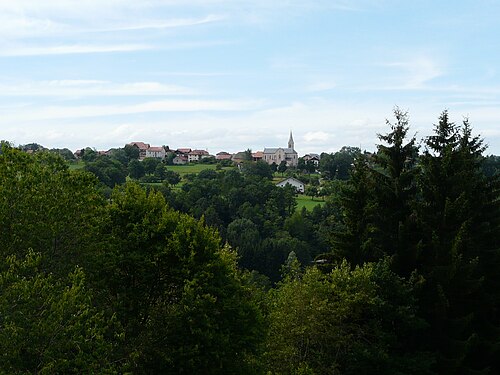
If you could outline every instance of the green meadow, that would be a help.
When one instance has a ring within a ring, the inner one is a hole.
[[[315,206],[320,205],[324,205],[325,201],[321,198],[314,198],[314,201],[310,196],[302,195],[304,194],[299,194],[296,199],[297,203],[297,210],[301,210],[304,206],[308,211],[312,211]]]
[[[169,165],[168,164],[167,169],[178,173],[182,177],[187,174],[196,174],[204,170],[210,169],[215,170],[216,168],[216,164],[187,164],[185,165]],[[233,167],[224,167],[221,169],[225,170],[235,168]]]

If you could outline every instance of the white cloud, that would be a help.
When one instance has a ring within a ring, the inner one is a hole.
[[[306,86],[306,91],[311,92],[317,92],[328,91],[334,89],[336,86],[336,84],[332,82],[328,81],[321,81],[319,82],[315,82],[310,84]]]
[[[16,110],[15,112],[3,111],[2,118],[4,122],[17,122],[36,121],[52,119],[74,119],[83,118],[137,114],[161,112],[192,112],[215,111],[245,111],[258,108],[261,104],[261,101],[243,100],[160,100],[137,104],[127,105],[92,105],[70,106],[49,106],[38,108],[34,108],[20,113]]]
[[[313,143],[320,142],[324,143],[329,141],[331,137],[331,135],[330,134],[323,131],[316,131],[314,132],[308,132],[303,135],[303,140],[307,143]]]
[[[378,141],[376,134],[388,132],[384,118],[391,118],[391,108],[376,102],[362,104],[363,111],[345,102],[310,101],[273,110],[256,109],[239,111],[236,105],[231,106],[232,110],[221,114],[216,112],[225,105],[205,105],[215,111],[163,112],[155,111],[157,104],[149,104],[152,110],[151,117],[135,117],[121,111],[127,119],[112,117],[89,117],[39,118],[37,110],[29,117],[23,115],[34,110],[23,109],[20,117],[0,115],[4,124],[17,124],[11,127],[2,125],[2,138],[19,143],[37,142],[49,147],[68,147],[72,149],[88,146],[103,149],[122,146],[131,141],[143,141],[153,144],[167,144],[174,147],[208,148],[212,154],[222,150],[234,152],[246,149],[261,150],[265,147],[286,146],[289,130],[293,131],[296,148],[300,155],[308,153],[334,152],[347,145],[373,151]],[[500,113],[498,108],[489,108],[485,111],[450,108],[453,121],[460,122],[463,114],[468,113],[476,134],[481,134],[491,146],[488,152],[499,154],[500,146],[500,135],[497,124]],[[439,110],[426,104],[420,104],[409,111],[412,136],[416,131],[418,140],[432,132],[432,124],[437,122]],[[134,107],[132,112],[148,109]],[[240,110],[250,106],[239,106]]]
[[[402,78],[402,82],[400,82],[400,88],[413,89],[420,89],[425,88],[426,83],[434,79],[443,75],[443,70],[438,62],[428,57],[422,56],[413,58],[409,61],[401,62],[393,62],[385,65],[387,66],[401,69],[406,73]]]
[[[107,81],[97,80],[53,80],[51,81],[17,82],[0,84],[0,96],[36,96],[59,97],[77,97],[100,96],[141,96],[164,95],[195,95],[200,93],[199,91],[191,88],[175,85],[169,85],[157,82],[143,82],[115,83]]]
[[[227,17],[219,15],[209,15],[202,18],[183,18],[166,20],[148,20],[141,23],[130,24],[121,26],[116,26],[111,28],[97,29],[91,31],[98,32],[123,31],[137,30],[154,29],[164,29],[180,27],[193,26],[207,24],[223,20]]]
[[[80,54],[93,53],[127,52],[146,50],[154,48],[148,45],[136,44],[101,45],[80,45],[76,44],[74,45],[69,45],[47,46],[44,47],[32,46],[5,47],[0,50],[0,56],[9,57],[33,56],[50,55]]]
[[[63,34],[69,32],[70,28],[65,24],[57,22],[48,18],[36,18],[23,15],[17,16],[8,15],[4,14],[0,14],[0,36],[5,39],[10,39],[32,37],[39,37],[45,35]]]

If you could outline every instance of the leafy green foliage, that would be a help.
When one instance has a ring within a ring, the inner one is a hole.
[[[259,313],[248,294],[242,286],[235,265],[235,258],[229,251],[220,249],[220,240],[214,231],[201,222],[167,208],[164,199],[158,192],[147,193],[137,185],[127,184],[113,192],[109,213],[108,227],[110,250],[103,254],[100,279],[109,291],[112,302],[125,329],[127,340],[126,346],[138,372],[191,373],[251,372],[252,355],[258,350],[262,327]]]
[[[391,272],[386,261],[379,264],[369,264],[353,269],[345,262],[326,275],[316,268],[307,268],[302,276],[295,271],[288,272],[287,276],[270,295],[270,329],[266,355],[267,364],[272,373],[280,374],[303,373],[304,369],[309,373],[325,374],[330,373],[355,374],[422,374],[429,373],[429,367],[432,362],[432,357],[425,353],[410,350],[408,346],[401,352],[402,344],[423,326],[423,322],[415,317],[415,301],[411,285]]]
[[[125,153],[126,154],[129,161],[136,160],[139,158],[139,154],[140,154],[139,148],[129,144],[126,144],[123,149]]]
[[[181,180],[179,173],[176,172],[171,170],[166,170],[165,173],[164,181],[171,185],[177,185]]]
[[[66,148],[62,148],[64,149],[52,149],[49,151],[57,154],[64,158],[67,161],[73,161],[76,159],[72,151]]]
[[[242,170],[244,174],[258,178],[272,179],[272,171],[270,165],[265,162],[261,160],[255,162],[247,161],[243,162],[242,166]]]
[[[86,253],[95,241],[94,237],[104,202],[96,190],[96,179],[87,173],[69,171],[63,159],[54,154],[39,152],[31,155],[9,147],[4,147],[0,156],[0,252],[2,256],[13,255],[23,258],[29,248],[43,255],[43,268],[51,272],[67,274],[77,264],[83,265],[87,260]]]
[[[117,185],[124,183],[126,179],[128,172],[125,166],[117,160],[107,156],[99,156],[95,158],[95,161],[87,162],[84,169],[92,173],[105,185],[111,188]]]
[[[143,159],[142,161],[142,165],[143,163],[145,173],[153,175],[154,174],[157,167],[162,162],[157,158],[148,157]]]
[[[128,168],[129,176],[133,179],[138,179],[142,178],[145,174],[146,172],[143,163],[136,159],[132,159],[128,164]]]
[[[325,178],[334,179],[347,180],[355,159],[361,154],[360,148],[343,146],[341,150],[333,154],[322,153],[320,158],[319,169]]]
[[[113,360],[113,342],[120,337],[121,332],[114,318],[107,318],[93,306],[91,293],[85,286],[85,276],[82,268],[77,268],[65,277],[59,280],[50,275],[46,275],[39,270],[41,256],[30,251],[23,260],[12,255],[2,260],[0,267],[0,372],[13,374],[28,373],[48,374],[57,373],[76,374],[86,372],[110,373],[119,371],[121,364]]]

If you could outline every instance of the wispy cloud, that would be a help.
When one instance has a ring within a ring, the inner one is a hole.
[[[0,83],[0,96],[23,96],[72,97],[107,96],[153,96],[176,95],[195,95],[200,94],[199,90],[177,85],[170,85],[157,82],[138,82],[120,83],[98,80],[52,80],[46,81]]]
[[[219,41],[199,41],[199,35],[186,39],[179,40],[178,35],[174,33],[169,34],[170,40],[165,40],[163,30],[197,27],[222,21],[226,16],[209,12],[192,12],[188,15],[184,12],[166,12],[165,9],[172,5],[155,0],[144,2],[140,1],[116,0],[105,1],[87,0],[76,2],[72,0],[46,0],[42,1],[24,0],[0,0],[0,57],[57,55],[74,54],[132,52],[164,47],[169,49],[192,48],[203,47]]]
[[[49,36],[57,34],[64,34],[69,32],[71,28],[66,24],[58,22],[46,17],[40,18],[23,15],[0,14],[0,36],[5,39],[16,39],[32,37]]]
[[[211,23],[217,22],[225,19],[227,17],[220,15],[209,15],[202,18],[184,18],[165,20],[147,20],[141,23],[130,24],[121,26],[114,26],[116,27],[98,29],[90,30],[93,32],[104,32],[127,31],[137,30],[156,29],[164,29],[182,27],[201,25]]]
[[[394,62],[386,64],[387,67],[396,68],[402,70],[405,74],[402,79],[401,86],[408,89],[423,89],[427,83],[440,76],[444,73],[442,68],[438,62],[428,57],[416,57],[409,61],[399,62]]]
[[[324,142],[326,143],[330,141],[330,139],[331,135],[329,133],[322,131],[315,131],[313,132],[308,132],[303,135],[303,140],[307,143],[311,143]]]
[[[337,85],[333,82],[325,80],[326,81],[315,82],[310,84],[306,86],[305,90],[308,92],[317,92],[328,91],[334,89]]]
[[[153,49],[153,47],[149,45],[139,44],[127,44],[105,45],[82,45],[77,44],[73,45],[63,45],[39,47],[40,46],[19,46],[5,47],[0,50],[0,56],[9,57],[35,56],[50,55],[83,54],[94,53],[128,52],[141,51]]]
[[[138,114],[144,113],[167,112],[194,112],[217,111],[243,111],[254,110],[262,106],[262,102],[257,100],[160,100],[130,105],[92,105],[70,106],[50,106],[38,108],[30,108],[30,110],[22,113],[5,111],[1,116],[3,121],[7,122],[12,121],[20,122],[27,121],[35,121],[51,119],[63,119],[97,117]]]

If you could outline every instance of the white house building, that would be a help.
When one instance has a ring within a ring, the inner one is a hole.
[[[305,189],[305,187],[304,183],[292,177],[290,177],[276,184],[276,186],[281,187],[285,187],[286,185],[290,185],[294,187],[297,191],[297,192],[304,193]]]
[[[318,167],[320,162],[320,155],[318,154],[310,153],[312,154],[307,154],[303,156],[304,161],[314,163],[315,166]]]
[[[191,162],[198,161],[202,159],[203,158],[208,157],[210,156],[207,150],[193,150],[192,151],[188,153],[188,161]]]
[[[166,152],[164,148],[162,147],[150,147],[146,149],[146,157],[153,158],[158,158],[163,160],[165,158],[166,154]]]

